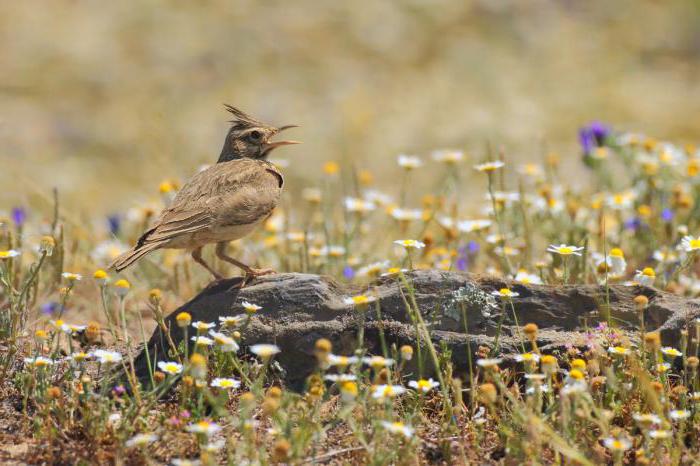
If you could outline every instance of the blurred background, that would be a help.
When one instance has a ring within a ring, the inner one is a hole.
[[[594,119],[680,143],[700,140],[700,2],[631,0],[609,1],[423,0],[348,2],[318,1],[122,1],[57,0],[0,3],[0,145],[1,210],[17,205],[49,206],[51,187],[59,187],[64,207],[104,215],[157,195],[163,179],[187,179],[202,164],[217,160],[229,118],[221,103],[231,103],[270,123],[303,125],[288,135],[306,144],[281,150],[275,156],[287,159],[291,196],[320,176],[324,160],[373,171],[379,182],[394,180],[396,154],[404,152],[422,155],[443,147],[463,149],[476,161],[484,157],[486,145],[503,148],[508,159],[535,159],[552,150],[571,160],[578,159],[576,128]]]

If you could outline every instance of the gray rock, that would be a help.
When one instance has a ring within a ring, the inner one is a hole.
[[[371,354],[382,354],[381,333],[388,345],[416,344],[415,329],[407,311],[411,296],[397,278],[382,278],[367,290],[339,284],[330,278],[317,275],[287,273],[263,277],[241,289],[237,278],[213,283],[190,301],[169,315],[166,320],[176,345],[183,337],[175,323],[175,316],[184,309],[192,315],[193,321],[218,322],[218,317],[244,314],[241,301],[248,301],[263,307],[253,317],[243,336],[243,347],[257,343],[276,343],[283,351],[275,358],[285,371],[287,383],[299,387],[315,367],[314,342],[320,338],[330,339],[335,354],[351,355],[355,349],[362,314],[352,306],[345,305],[343,299],[364,291],[379,298],[367,308],[364,320],[366,347]],[[614,285],[608,288],[591,285],[550,286],[510,284],[512,290],[519,293],[514,305],[519,324],[534,323],[539,326],[538,345],[545,353],[560,350],[570,345],[583,347],[586,343],[586,330],[607,319],[608,302],[612,320],[621,331],[638,331],[639,320],[632,298],[643,293],[650,300],[644,317],[647,330],[661,330],[663,343],[678,346],[680,329],[695,325],[691,322],[700,315],[700,302],[647,287]],[[449,350],[458,371],[466,371],[467,351],[474,352],[479,345],[493,346],[501,314],[501,305],[490,293],[508,285],[500,279],[433,270],[421,270],[409,274],[407,278],[414,290],[415,301],[429,327],[435,347]],[[519,351],[520,343],[510,306],[507,307],[500,339],[500,351],[504,357]],[[158,328],[148,343],[151,355],[164,353],[163,336]],[[147,377],[146,359],[143,351],[136,360],[138,376]],[[467,333],[462,317],[462,305],[467,315]],[[463,297],[455,299],[455,291]],[[378,319],[377,306],[381,314]]]

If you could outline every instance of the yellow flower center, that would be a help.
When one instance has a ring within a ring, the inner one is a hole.
[[[642,164],[645,174],[650,176],[656,174],[658,171],[658,164],[652,161],[648,162],[646,162]]]
[[[651,207],[647,205],[642,205],[637,208],[639,214],[643,217],[647,217],[651,216],[652,212]]]
[[[417,384],[420,389],[427,389],[431,388],[431,384],[428,380],[422,379],[420,380],[419,380]]]
[[[264,239],[264,242],[265,246],[269,247],[273,247],[277,245],[279,242],[277,237],[275,236],[269,236]]]
[[[343,391],[349,394],[356,395],[358,392],[357,384],[351,381],[347,381],[342,383],[341,388]]]
[[[370,363],[371,366],[376,369],[376,368],[380,368],[384,366],[385,364],[383,358],[373,358]]]
[[[624,258],[624,254],[622,250],[618,248],[612,248],[610,252],[610,256],[613,257],[620,258]]]
[[[562,254],[566,255],[571,254],[573,253],[573,249],[570,247],[560,247],[559,249],[559,253]]]
[[[171,192],[174,188],[174,187],[171,182],[165,181],[159,185],[159,189],[160,193],[165,194]]]
[[[700,238],[695,238],[697,239],[691,239],[689,242],[690,249],[700,249]]]
[[[646,276],[653,277],[655,277],[655,272],[652,268],[648,267],[642,270],[642,274]]]
[[[584,369],[586,366],[586,362],[582,359],[574,359],[571,364],[571,365],[573,368]]]
[[[524,166],[524,172],[529,175],[534,175],[538,173],[539,173],[539,168],[537,165],[529,163]]]
[[[543,355],[541,359],[542,365],[553,365],[557,362],[555,357],[550,355]]]
[[[323,170],[325,174],[329,175],[333,175],[337,174],[340,169],[339,165],[335,162],[331,161],[327,162],[323,165]]]

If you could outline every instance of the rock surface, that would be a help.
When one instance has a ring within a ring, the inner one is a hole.
[[[480,345],[493,346],[501,314],[501,303],[490,293],[508,285],[520,295],[513,302],[519,324],[534,323],[539,327],[538,346],[547,353],[570,345],[583,346],[586,342],[586,330],[607,319],[607,301],[612,321],[622,330],[637,331],[639,322],[632,298],[642,293],[650,299],[645,313],[645,325],[648,330],[660,330],[665,344],[677,346],[680,330],[689,326],[700,313],[700,300],[690,299],[646,287],[610,286],[580,285],[558,286],[508,284],[499,279],[433,270],[412,272],[407,278],[414,290],[415,301],[425,321],[430,326],[432,339],[437,348],[449,348],[457,368],[462,371],[466,366],[468,346],[473,351]],[[285,370],[287,382],[298,387],[315,367],[314,342],[323,337],[332,341],[334,353],[348,355],[354,351],[363,314],[344,302],[344,298],[363,292],[377,297],[377,302],[370,304],[364,316],[365,342],[370,354],[381,354],[380,335],[382,331],[387,345],[416,344],[416,332],[407,311],[410,295],[397,277],[382,278],[367,290],[341,285],[329,278],[317,275],[286,273],[261,278],[241,289],[239,278],[215,282],[190,301],[171,313],[167,319],[173,339],[177,345],[183,337],[175,323],[175,316],[184,309],[192,315],[193,321],[218,322],[219,316],[243,315],[242,301],[248,301],[263,307],[253,317],[243,336],[243,346],[259,343],[276,343],[283,351],[275,358]],[[506,355],[519,352],[520,343],[512,313],[508,304],[499,343],[502,352]],[[163,336],[157,328],[149,342],[150,354],[164,354]],[[139,377],[147,376],[145,354],[141,353],[136,361]],[[465,298],[461,301],[454,300],[454,293],[461,288]],[[463,308],[467,317],[467,332],[462,318]],[[377,306],[381,315],[378,319]]]

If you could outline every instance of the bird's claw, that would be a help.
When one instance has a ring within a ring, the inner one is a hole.
[[[274,270],[269,268],[259,269],[254,269],[252,268],[248,270],[247,269],[241,287],[244,287],[256,278],[261,276],[273,274],[278,273]]]

